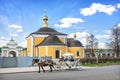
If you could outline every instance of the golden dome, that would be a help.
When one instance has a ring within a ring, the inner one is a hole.
[[[43,21],[47,20],[46,21],[49,19],[48,18],[46,15],[43,17]]]
[[[47,24],[48,18],[47,16],[44,16],[43,21],[44,21],[43,25],[44,27],[48,27],[48,22]]]
[[[75,32],[73,36],[75,39],[77,36]]]

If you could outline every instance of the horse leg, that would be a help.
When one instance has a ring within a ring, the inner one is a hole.
[[[49,65],[50,69],[50,72],[52,72],[52,65]]]
[[[40,73],[40,67],[39,65],[39,69],[38,73]]]
[[[34,66],[35,62],[33,60],[32,62],[32,66]]]
[[[43,65],[42,67],[41,65],[43,72],[45,72],[44,67],[43,69]]]
[[[52,67],[53,68],[56,70],[53,64]]]

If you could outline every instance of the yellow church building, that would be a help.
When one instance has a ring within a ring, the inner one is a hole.
[[[23,56],[38,57],[43,57],[48,56],[52,57],[52,59],[62,58],[61,57],[61,56],[67,53],[70,53],[74,55],[74,57],[80,58],[84,58],[84,48],[81,42],[72,38],[67,38],[67,34],[66,34],[59,32],[52,28],[48,27],[48,22],[47,24],[48,18],[46,14],[43,18],[44,24],[43,22],[43,27],[39,29],[35,32],[30,33],[27,37],[27,49],[24,49],[22,54],[20,55]],[[73,36],[76,37],[76,34]]]

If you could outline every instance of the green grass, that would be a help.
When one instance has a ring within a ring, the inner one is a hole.
[[[90,64],[82,64],[82,66],[93,67],[103,66],[116,65],[120,65],[120,62],[108,62],[104,63],[100,63]]]

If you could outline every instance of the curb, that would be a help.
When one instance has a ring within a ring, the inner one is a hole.
[[[23,73],[32,72],[36,72],[40,69],[37,67],[17,67],[13,68],[0,68],[0,74],[4,74],[15,73]],[[94,67],[85,67],[81,66],[78,68],[83,69],[96,68]],[[49,67],[44,67],[45,70],[49,70]],[[42,70],[41,69],[41,71],[42,71]]]
[[[0,68],[0,74],[9,73],[16,73],[27,72],[31,72],[38,71],[38,67],[18,67],[20,68],[16,67],[18,68]]]

